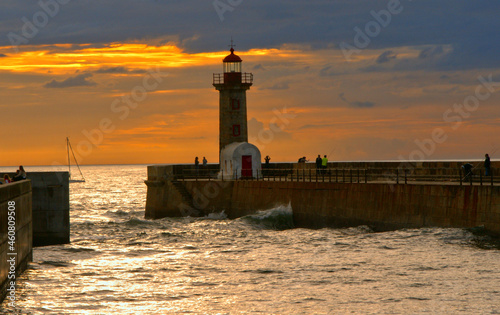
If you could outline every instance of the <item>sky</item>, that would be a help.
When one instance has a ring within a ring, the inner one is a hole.
[[[328,155],[330,161],[480,159],[488,152],[493,159],[500,157],[500,18],[500,2],[491,0],[477,1],[451,0],[272,0],[39,0],[3,0],[0,5],[0,118],[2,122],[0,165],[63,165],[67,164],[66,137],[70,139],[79,164],[138,164],[193,163],[195,155],[218,163],[218,93],[212,85],[212,74],[222,72],[222,62],[233,38],[236,52],[243,60],[243,72],[254,73],[254,84],[247,93],[249,140],[274,162],[296,161],[302,155],[313,161],[318,154]]]

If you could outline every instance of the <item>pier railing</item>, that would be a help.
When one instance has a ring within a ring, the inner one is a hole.
[[[196,169],[190,168],[183,169],[172,175],[174,180],[246,180],[273,181],[314,182],[343,183],[382,183],[405,184],[432,183],[464,185],[500,185],[500,170],[492,168],[491,173],[495,176],[484,176],[484,170],[477,170],[472,173],[466,174],[462,168],[434,168],[416,169],[394,168],[319,168],[321,169],[295,167],[287,168],[263,168],[253,172],[253,176],[243,176],[240,174],[252,174],[252,170],[239,170],[229,174],[220,171],[212,165],[210,168],[200,168]]]

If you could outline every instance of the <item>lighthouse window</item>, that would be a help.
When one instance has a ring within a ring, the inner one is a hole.
[[[237,99],[231,99],[232,107],[233,110],[239,110],[240,108],[240,101]]]
[[[233,136],[238,137],[236,136],[240,136],[240,131],[241,133],[240,126],[241,125],[233,125]]]
[[[241,72],[241,62],[225,62],[224,65],[224,72],[228,73],[229,72]]]

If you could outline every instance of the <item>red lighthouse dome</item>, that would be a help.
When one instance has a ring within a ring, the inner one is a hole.
[[[242,60],[239,56],[234,54],[234,48],[231,47],[230,51],[231,53],[223,59],[223,62],[242,62]]]

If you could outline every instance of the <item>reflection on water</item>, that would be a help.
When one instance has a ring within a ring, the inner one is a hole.
[[[189,313],[206,314],[255,313],[298,314],[403,314],[414,313],[449,314],[500,314],[500,253],[499,249],[484,250],[473,245],[485,240],[465,230],[430,228],[374,233],[367,227],[311,230],[293,228],[291,208],[286,205],[235,220],[227,220],[223,213],[204,218],[169,218],[152,221],[144,219],[146,166],[88,166],[83,168],[88,182],[71,184],[71,244],[36,248],[30,269],[19,278],[17,312],[39,314],[147,314]],[[3,303],[3,313],[13,312]]]

